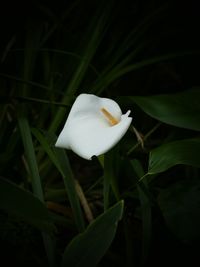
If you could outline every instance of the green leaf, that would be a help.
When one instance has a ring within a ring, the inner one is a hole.
[[[150,116],[156,119],[165,123],[179,127],[184,128],[195,130],[200,130],[200,107],[199,103],[200,95],[200,88],[194,88],[180,93],[165,95],[160,95],[148,96],[144,97],[136,96],[130,97],[128,101],[132,101],[138,105],[142,110]]]
[[[170,230],[184,242],[190,242],[199,241],[200,235],[200,193],[199,195],[200,189],[200,184],[199,180],[186,180],[177,183],[171,186],[166,189],[162,190],[158,198],[158,202],[163,214],[163,215]]]
[[[0,178],[0,208],[4,210],[9,213],[11,213],[40,229],[40,230],[51,231],[55,229],[53,224],[49,216],[48,210],[42,202],[36,197],[31,193],[21,188],[5,179]]]
[[[154,149],[150,152],[149,163],[148,174],[154,174],[163,172],[172,167],[178,164],[182,164],[196,167],[200,167],[200,159],[199,155],[200,151],[200,139],[188,139],[184,140],[176,141],[169,143],[165,144],[155,149]]]
[[[90,267],[95,267],[108,249],[115,235],[116,230],[117,226],[117,222],[122,218],[123,206],[123,201],[120,201],[101,215],[92,223],[88,227],[84,233],[80,234],[74,238],[65,250],[63,257],[62,263],[62,267],[68,266],[79,267],[85,266]]]

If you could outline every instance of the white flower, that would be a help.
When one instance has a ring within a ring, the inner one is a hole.
[[[92,156],[97,156],[102,154],[106,152],[112,148],[124,135],[128,129],[133,118],[129,117],[130,111],[123,115],[119,106],[116,102],[110,99],[106,98],[101,98],[91,94],[80,94],[76,99],[73,105],[69,114],[66,122],[63,129],[60,134],[55,145],[56,147],[60,147],[70,149],[83,158],[90,160]]]

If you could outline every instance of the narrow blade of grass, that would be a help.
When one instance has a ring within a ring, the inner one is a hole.
[[[37,53],[36,48],[38,47],[40,38],[42,33],[41,28],[37,28],[39,29],[37,31],[33,31],[33,27],[35,27],[35,25],[31,24],[27,28],[25,43],[24,58],[23,77],[23,79],[27,81],[32,79],[34,71],[34,67],[36,62]],[[28,94],[29,88],[26,82],[23,85],[22,94],[24,96]]]
[[[30,172],[33,190],[34,194],[42,201],[44,202],[44,198],[43,193],[40,176],[39,174],[38,167],[35,154],[32,138],[28,121],[24,115],[18,117],[18,123],[21,134],[25,152]],[[54,244],[52,239],[50,236],[43,232],[42,235],[45,248],[49,264],[49,266],[53,267],[55,262],[55,255]]]
[[[54,151],[57,158],[59,160],[62,171],[64,174],[63,179],[68,196],[71,204],[74,215],[75,221],[79,231],[81,232],[84,231],[85,227],[85,224],[82,211],[81,208],[78,196],[76,191],[75,184],[74,176],[72,171],[70,165],[66,152],[63,150],[65,149],[55,148]]]
[[[113,70],[113,69],[105,75],[102,79],[98,79],[98,83],[94,85],[93,93],[97,94],[97,95],[102,93],[108,85],[115,81],[124,75],[131,72],[142,68],[148,66],[161,62],[177,58],[180,58],[186,56],[191,56],[196,54],[200,54],[200,51],[187,51],[183,52],[180,52],[174,53],[158,56],[153,57],[148,59],[142,60],[133,64],[127,65],[119,69],[118,67]]]
[[[142,239],[142,261],[144,265],[144,263],[149,253],[151,239],[152,233],[152,221],[151,202],[147,193],[146,195],[146,190],[148,193],[148,186],[146,182],[145,184],[145,179],[143,179],[143,181],[138,184],[137,188],[139,195],[141,205],[142,221],[143,232]],[[132,159],[131,164],[134,170],[138,177],[140,177],[144,176],[144,172],[142,167],[139,161],[137,160],[133,160]]]
[[[75,182],[72,170],[71,169],[69,161],[64,149],[56,148],[51,149],[53,148],[51,146],[45,137],[36,129],[32,129],[33,134],[42,146],[44,150],[48,155],[51,160],[61,174],[63,178],[64,183],[73,212],[75,221],[78,229],[81,233],[85,228],[85,227],[83,215],[80,204],[79,199],[76,192],[75,186]],[[52,141],[54,141],[57,137],[53,136]]]
[[[25,153],[27,160],[30,172],[32,185],[34,194],[42,201],[44,201],[43,194],[43,192],[40,177],[37,163],[31,136],[29,124],[27,120],[24,116],[20,116],[18,119],[18,123],[22,139],[24,147]]]

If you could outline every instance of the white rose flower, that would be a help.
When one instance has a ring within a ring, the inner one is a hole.
[[[76,99],[72,107],[65,124],[63,129],[58,137],[57,142],[54,146],[63,148],[70,149],[81,157],[85,159],[91,160],[92,156],[98,156],[105,153],[118,143],[120,139],[124,136],[129,127],[133,118],[129,117],[130,111],[123,115],[121,110],[119,106],[116,102],[112,100],[107,98],[103,98],[90,94],[80,94]]]

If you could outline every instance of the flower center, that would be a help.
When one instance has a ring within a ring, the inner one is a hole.
[[[116,118],[112,116],[113,115],[104,108],[101,108],[101,111],[104,115],[108,121],[111,126],[113,126],[119,123],[118,119],[116,119]]]

